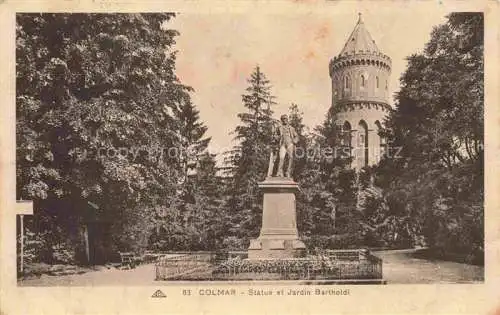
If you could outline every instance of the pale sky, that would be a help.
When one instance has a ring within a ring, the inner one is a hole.
[[[342,12],[325,10],[321,12],[292,14],[220,13],[208,14],[186,13],[178,15],[168,26],[181,32],[174,49],[178,50],[177,61],[177,73],[181,82],[194,88],[193,99],[199,110],[201,118],[208,127],[207,135],[212,137],[211,150],[215,154],[228,149],[233,145],[231,132],[239,122],[236,114],[245,111],[241,99],[247,85],[247,80],[257,63],[271,82],[277,103],[273,108],[275,117],[287,112],[291,102],[296,102],[304,113],[304,122],[311,128],[322,122],[331,102],[331,86],[328,68],[329,60],[340,52],[358,19],[358,11]],[[406,66],[405,57],[421,50],[429,39],[433,26],[443,23],[447,12],[436,10],[418,12],[403,8],[397,11],[391,10],[380,13],[361,12],[365,25],[381,51],[392,58],[392,72],[390,82],[391,95],[399,89],[399,78]]]

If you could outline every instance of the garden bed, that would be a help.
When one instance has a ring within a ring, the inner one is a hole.
[[[382,261],[365,250],[330,252],[326,255],[311,255],[301,258],[275,259],[260,259],[252,260],[238,256],[229,258],[222,261],[210,259],[210,256],[190,255],[185,255],[171,259],[164,259],[155,264],[156,274],[156,280],[167,280],[171,281],[182,280],[192,281],[196,280],[217,281],[252,280],[371,280],[382,279]]]

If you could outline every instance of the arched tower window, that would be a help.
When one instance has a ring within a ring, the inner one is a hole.
[[[344,80],[345,82],[345,89],[349,89],[350,85],[350,80],[349,76],[346,76]]]
[[[385,89],[388,90],[388,82],[386,79],[385,85]]]
[[[380,145],[380,154],[378,158],[379,161],[385,154],[386,152],[386,139],[382,133],[383,132],[383,128],[379,121],[378,120],[374,122],[377,128],[377,133],[379,137]]]
[[[365,87],[365,76],[363,75],[361,75],[361,87]]]
[[[357,155],[358,166],[361,168],[361,167],[368,166],[369,157],[368,146],[368,127],[365,121],[363,120],[362,119],[359,123],[358,128],[358,145],[356,149]]]
[[[379,78],[377,75],[376,80],[376,88],[379,88]]]

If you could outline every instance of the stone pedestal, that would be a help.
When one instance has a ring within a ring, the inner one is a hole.
[[[263,193],[263,205],[262,226],[260,235],[257,239],[251,240],[248,255],[248,259],[290,258],[303,256],[305,253],[305,246],[303,242],[299,240],[296,222],[296,204],[295,193],[299,191],[298,184],[289,178],[271,177],[257,184]]]

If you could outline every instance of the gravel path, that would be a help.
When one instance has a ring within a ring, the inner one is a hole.
[[[147,285],[157,285],[159,284],[154,282],[155,272],[154,264],[145,264],[132,269],[103,268],[97,271],[93,271],[82,274],[59,276],[53,276],[43,275],[39,278],[20,281],[19,280],[18,285],[23,286],[129,286],[138,285],[142,286]]]
[[[378,257],[382,258],[383,262],[383,275],[388,284],[392,284],[443,283],[480,283],[484,281],[484,267],[448,261],[423,259],[413,257],[417,250],[398,250],[374,252]]]
[[[442,283],[479,283],[484,281],[484,267],[470,265],[447,261],[422,259],[412,257],[416,250],[396,250],[392,251],[383,251],[375,252],[376,255],[383,259],[383,272],[388,284]],[[159,283],[154,281],[155,275],[155,269],[153,264],[138,265],[135,269],[122,270],[114,268],[107,269],[102,267],[100,270],[81,274],[61,276],[50,276],[44,275],[39,278],[20,281],[17,283],[21,286],[131,286],[135,285],[144,286],[158,286]],[[165,285],[164,281],[161,285]]]

